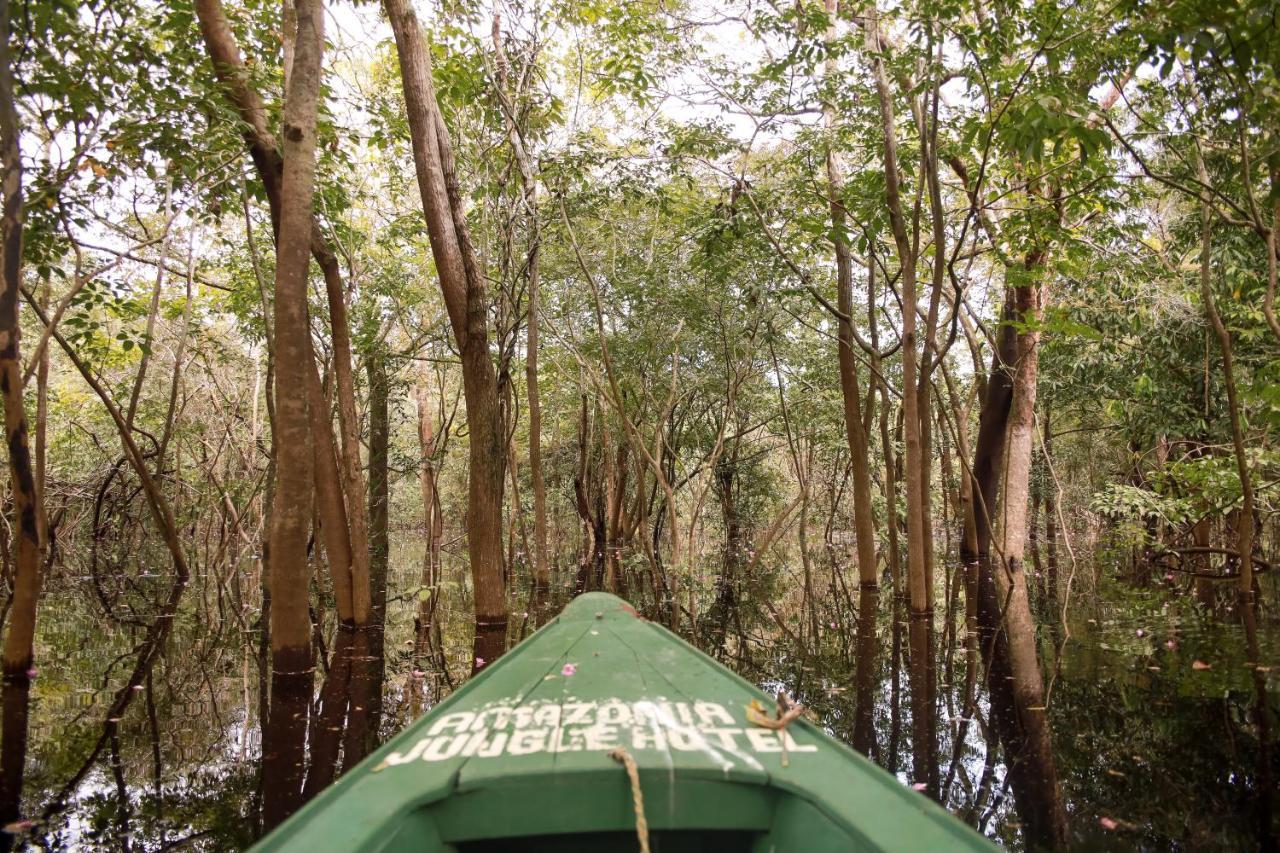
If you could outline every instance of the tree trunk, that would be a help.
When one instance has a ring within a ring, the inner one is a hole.
[[[1039,328],[1043,315],[1043,284],[1035,280],[1042,273],[1039,268],[1028,271],[1034,281],[1014,287],[1018,321],[1017,350],[1008,423],[997,553],[992,560],[1016,716],[1017,736],[1006,741],[1014,768],[1012,781],[1031,844],[1055,847],[1066,841],[1066,817],[1057,778],[1036,644],[1036,627],[1030,608],[1024,558],[1028,527],[1028,509],[1037,384]]]
[[[853,300],[852,260],[846,228],[847,219],[843,201],[844,177],[838,154],[829,141],[826,156],[826,174],[828,185],[828,203],[831,220],[837,273],[837,309],[842,315],[838,321],[838,367],[841,386],[846,437],[851,457],[855,535],[860,586],[868,588],[878,585],[874,521],[872,509],[868,430],[862,409],[863,401],[853,347],[855,342],[852,324]],[[827,42],[834,41],[836,34],[835,22],[838,12],[838,0],[824,0],[830,24],[827,33]],[[824,104],[824,124],[830,133],[835,121],[834,108]],[[835,60],[827,61],[826,74],[831,76],[835,70]],[[874,276],[874,266],[868,266],[868,274]],[[868,409],[875,398],[868,397]]]
[[[477,669],[504,652],[508,615],[504,577],[501,533],[505,466],[505,441],[502,433],[497,378],[488,350],[487,287],[473,252],[456,177],[451,143],[436,101],[429,53],[409,0],[383,0],[396,40],[418,182],[433,254],[456,343],[462,356],[464,397],[470,435],[467,528],[474,598],[476,630],[474,648]]]
[[[390,434],[389,411],[389,382],[384,355],[371,355],[366,362],[369,385],[369,477],[368,510],[370,521],[370,586],[373,622],[376,626],[383,623],[386,605],[389,558],[389,448]]]
[[[899,529],[897,486],[898,482],[895,445],[889,426],[891,403],[887,382],[879,382],[881,400],[880,425],[880,434],[885,466],[884,492],[886,505],[886,528],[887,532],[886,559],[895,598],[903,596],[900,559]]]
[[[585,588],[585,580],[593,562],[594,546],[594,527],[588,494],[589,448],[590,425],[587,394],[585,388],[580,394],[577,439],[578,461],[574,479],[575,505],[580,522],[582,544],[579,562],[578,579],[579,593]]]
[[[907,555],[908,559],[907,584],[912,613],[930,612],[927,546],[924,512],[924,470],[929,461],[923,457],[919,396],[917,388],[918,364],[916,320],[917,306],[916,259],[903,210],[900,185],[896,132],[892,96],[881,52],[877,13],[873,4],[867,11],[867,42],[872,55],[879,105],[881,127],[884,134],[883,155],[889,216],[901,270],[902,292],[902,327],[903,411],[904,415]]]
[[[3,647],[3,677],[26,677],[32,661],[37,602],[40,588],[39,504],[28,441],[20,349],[20,321],[18,309],[22,275],[23,203],[18,116],[15,104],[9,42],[9,5],[0,0],[0,170],[0,277],[0,390],[3,400],[14,517],[12,527],[14,538],[14,584],[8,630]]]
[[[276,413],[274,453],[277,465],[271,544],[272,561],[269,582],[271,595],[272,701],[263,744],[264,761],[272,760],[283,776],[265,789],[264,824],[273,828],[301,805],[300,775],[305,751],[306,719],[297,720],[298,696],[310,697],[312,671],[308,599],[310,576],[307,550],[314,482],[307,362],[312,357],[307,302],[315,166],[316,126],[323,43],[323,9],[319,0],[297,0],[298,23],[295,57],[283,115],[284,165],[281,185],[275,285]]]
[[[426,542],[416,625],[415,656],[420,663],[429,656],[433,658],[432,663],[443,668],[440,629],[436,611],[439,603],[441,578],[440,551],[443,532],[443,521],[436,479],[439,462],[437,458],[443,442],[443,436],[436,433],[433,414],[429,407],[430,396],[425,387],[420,387],[418,395],[418,427],[421,459],[420,482],[425,518]]]
[[[526,374],[526,398],[528,411],[529,447],[529,462],[534,504],[534,569],[535,585],[539,595],[545,596],[549,582],[545,485],[541,459],[541,415],[538,368],[540,305],[539,293],[540,273],[539,263],[541,239],[536,180],[533,164],[517,122],[518,112],[517,106],[506,91],[509,76],[508,65],[502,46],[500,20],[496,15],[491,30],[497,60],[498,92],[504,115],[508,137],[520,177],[523,203],[530,230],[525,266],[527,305]]]
[[[607,531],[608,545],[606,556],[605,587],[608,591],[621,595],[626,595],[626,585],[622,562],[622,535],[624,526],[625,502],[629,465],[628,453],[629,445],[625,437],[617,443],[616,453],[610,471],[608,494],[608,527]]]
[[[360,633],[359,684],[367,695],[362,706],[367,711],[368,725],[363,726],[366,736],[364,753],[374,746],[368,738],[376,738],[382,710],[382,688],[385,662],[384,638],[389,562],[389,454],[390,432],[389,409],[389,379],[385,354],[379,352],[370,354],[366,360],[369,389],[369,448],[368,513],[370,524],[370,561],[369,584],[371,609],[369,624]],[[354,766],[347,755],[344,766]]]
[[[1232,434],[1233,449],[1242,492],[1242,500],[1236,526],[1236,549],[1239,561],[1239,595],[1242,608],[1253,608],[1253,560],[1254,493],[1246,446],[1241,402],[1238,397],[1235,375],[1232,338],[1217,309],[1212,287],[1211,260],[1212,219],[1207,198],[1202,204],[1201,256],[1199,277],[1202,300],[1212,327],[1218,340],[1223,362],[1222,372],[1228,397],[1228,411]],[[1197,166],[1202,183],[1208,185],[1207,173],[1197,151]]]
[[[350,546],[347,572],[351,572],[352,620],[358,624],[366,624],[369,612],[367,527],[363,515],[364,486],[359,467],[359,431],[351,370],[350,336],[340,269],[336,258],[313,215],[309,223],[310,250],[323,274],[329,306],[342,445],[334,441],[328,418],[313,423],[316,430],[322,427],[331,434],[314,440],[333,447],[340,458],[338,470],[345,495],[343,523]],[[277,142],[269,130],[266,106],[258,92],[251,87],[249,74],[220,0],[195,0],[195,11],[214,72],[242,120],[242,135],[267,196],[273,230],[279,238],[283,165]],[[332,511],[337,505],[328,500],[325,505]],[[292,74],[292,62],[285,70]]]
[[[1047,482],[1045,486],[1043,506],[1045,518],[1045,532],[1044,537],[1046,578],[1045,583],[1048,600],[1051,604],[1057,601],[1058,591],[1058,552],[1057,548],[1058,526],[1057,484],[1050,475],[1051,482]],[[1047,399],[1043,408],[1043,449],[1046,468],[1046,473],[1052,475],[1052,411]]]
[[[41,568],[40,499],[29,449],[23,388],[18,305],[22,278],[23,206],[19,120],[15,103],[9,38],[10,8],[8,0],[0,0],[0,170],[0,314],[0,390],[3,394],[4,415],[14,517],[11,524],[14,540],[13,590],[7,631],[3,647],[3,730],[0,734],[0,823],[7,824],[19,818],[26,751],[29,689]],[[6,832],[6,843],[13,838]]]
[[[1012,396],[1013,372],[1017,351],[1017,333],[1015,323],[1014,289],[1008,288],[1000,315],[998,337],[979,415],[979,427],[970,475],[970,486],[972,513],[966,516],[966,529],[961,548],[962,560],[968,565],[980,565],[989,555],[992,532],[991,519],[996,510],[1005,448],[1006,425]],[[1028,269],[1039,265],[1041,256],[1034,251],[1028,257],[1026,263]]]
[[[306,366],[309,415],[313,440],[314,476],[317,510],[326,560],[329,567],[337,614],[340,622],[346,625],[355,625],[351,567],[352,549],[347,522],[346,500],[342,492],[333,438],[328,419],[328,409],[315,358],[313,354]]]

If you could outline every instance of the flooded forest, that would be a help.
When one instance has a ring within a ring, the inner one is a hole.
[[[1273,569],[1280,556],[1280,8],[1274,0],[34,0],[0,0],[0,381],[8,463],[0,508],[0,629],[3,639],[0,850],[244,850],[587,591],[607,591],[771,695],[994,842],[1014,849],[1275,850],[1280,842],[1280,592]]]

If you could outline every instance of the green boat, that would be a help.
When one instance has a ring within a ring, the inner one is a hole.
[[[315,853],[322,851],[587,851],[651,849],[655,851],[734,851],[991,850],[990,843],[936,804],[814,726],[794,708],[776,709],[773,699],[610,594],[592,593],[575,598],[563,612],[345,775],[259,843],[257,850]]]

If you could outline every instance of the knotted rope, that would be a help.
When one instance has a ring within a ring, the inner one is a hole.
[[[805,710],[803,705],[794,702],[783,692],[777,699],[777,718],[771,718],[765,709],[757,700],[753,700],[747,708],[747,718],[753,724],[771,730],[780,732],[779,737],[782,746],[781,761],[783,767],[789,767],[789,758],[787,748],[787,737],[785,731],[789,724],[802,715]]]
[[[641,853],[650,853],[648,825],[645,816],[643,798],[637,766],[634,759],[624,747],[617,747],[609,753],[610,758],[624,765],[630,783],[636,822],[636,833]]]

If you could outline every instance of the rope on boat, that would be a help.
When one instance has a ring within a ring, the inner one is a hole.
[[[637,766],[635,760],[624,747],[617,747],[609,753],[610,758],[624,765],[630,783],[636,822],[636,833],[641,853],[650,853],[648,825],[645,816],[643,798]]]
[[[752,724],[780,733],[778,737],[782,747],[781,762],[783,767],[789,767],[786,731],[787,727],[804,713],[805,709],[803,705],[793,702],[784,692],[777,697],[777,718],[771,718],[765,709],[757,700],[753,700],[747,708],[747,718]]]

